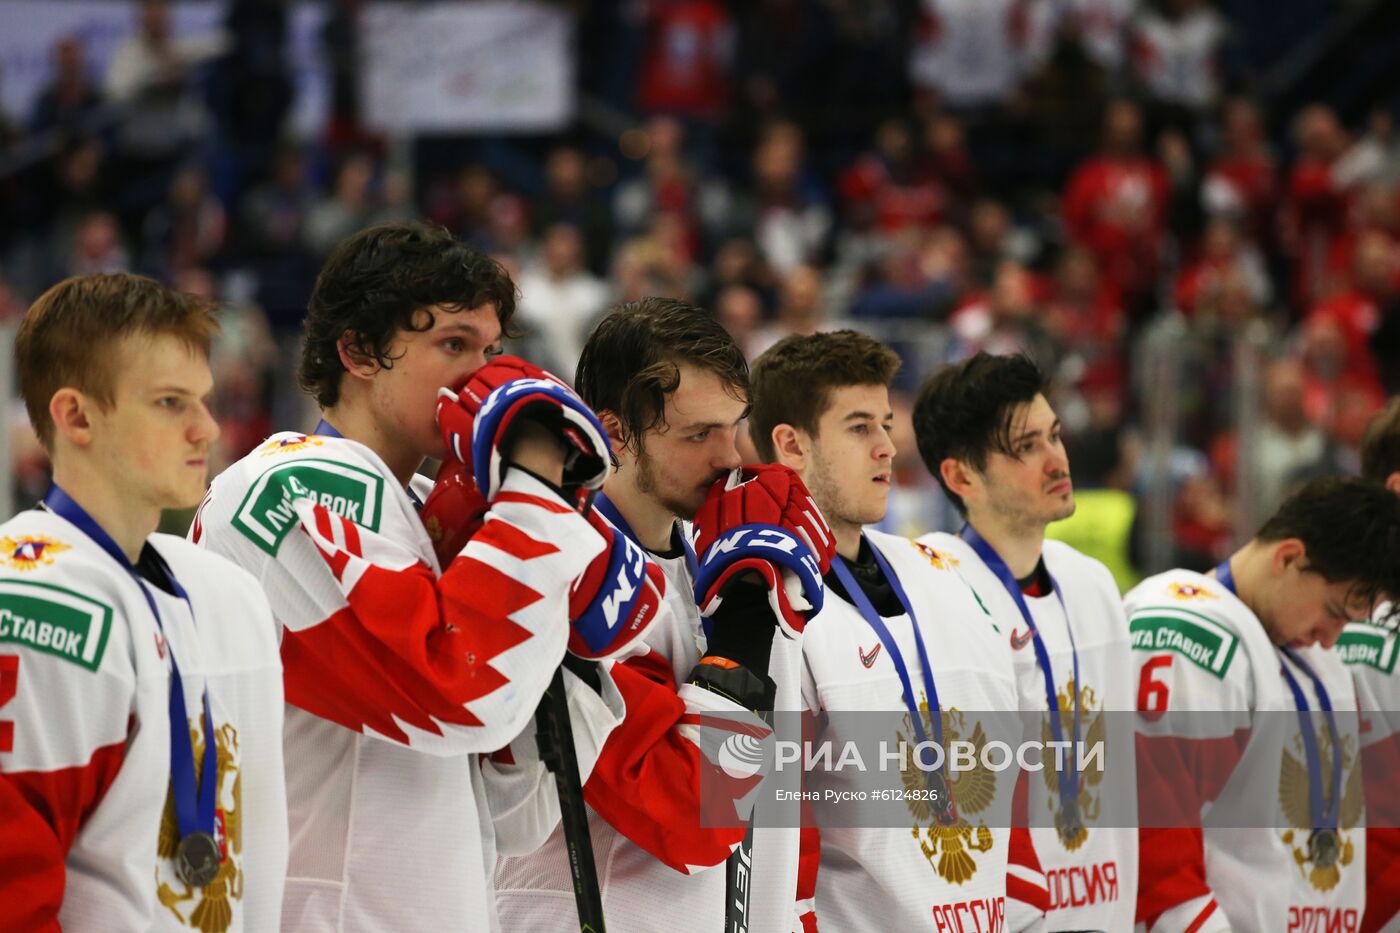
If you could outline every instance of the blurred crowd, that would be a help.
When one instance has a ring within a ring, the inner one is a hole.
[[[612,303],[651,294],[688,298],[713,311],[752,357],[786,334],[853,325],[887,340],[907,361],[895,394],[900,450],[890,529],[919,532],[955,521],[917,457],[907,413],[920,379],[935,365],[980,351],[1029,353],[1052,374],[1084,514],[1062,529],[1111,565],[1126,586],[1144,566],[1142,499],[1154,391],[1172,387],[1169,524],[1175,565],[1209,567],[1301,478],[1354,468],[1361,426],[1400,385],[1400,153],[1395,98],[1366,94],[1354,68],[1332,81],[1345,106],[1278,92],[1280,54],[1327,32],[1323,3],[1290,34],[1245,4],[1202,0],[654,0],[558,3],[576,18],[579,90],[593,116],[554,136],[394,139],[363,126],[358,101],[357,0],[330,3],[322,38],[332,80],[328,120],[315,139],[283,133],[294,92],[286,63],[287,11],[277,0],[233,0],[216,35],[176,38],[165,3],[143,2],[106,74],[92,74],[81,43],[69,37],[52,49],[53,77],[31,114],[0,114],[0,159],[44,139],[52,151],[0,173],[0,319],[13,321],[42,289],[69,274],[138,270],[224,303],[224,330],[214,356],[223,463],[240,456],[269,432],[315,269],[338,239],[377,220],[424,216],[506,263],[520,288],[521,351],[568,378],[592,323]],[[20,485],[42,492],[43,460],[21,432]],[[1163,384],[1149,358],[1165,352],[1175,377]],[[1347,11],[1357,23],[1383,5],[1356,0]],[[1251,418],[1247,449],[1241,449],[1240,418]]]

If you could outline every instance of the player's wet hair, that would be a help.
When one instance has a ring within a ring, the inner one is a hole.
[[[1304,544],[1308,571],[1317,573],[1329,583],[1349,583],[1349,598],[1370,603],[1383,598],[1400,599],[1400,499],[1380,484],[1361,478],[1330,477],[1311,481],[1288,498],[1259,530],[1254,539],[1268,543],[1296,538]]]
[[[1400,395],[1392,398],[1382,411],[1369,423],[1364,433],[1360,449],[1361,471],[1363,477],[1383,484],[1392,473],[1400,472]]]
[[[318,275],[306,314],[299,383],[324,408],[337,404],[344,370],[337,345],[343,336],[349,339],[349,350],[388,369],[394,364],[389,348],[400,331],[429,331],[436,321],[427,310],[439,305],[456,312],[493,304],[504,336],[511,336],[510,323],[516,308],[516,287],[500,263],[457,240],[446,229],[417,222],[396,222],[371,226],[341,241],[332,251]]]
[[[27,311],[18,331],[15,349],[20,389],[32,425],[44,449],[51,451],[55,427],[48,408],[55,392],[66,387],[76,388],[105,408],[113,404],[116,379],[116,343],[123,338],[173,335],[207,358],[212,338],[219,326],[209,303],[193,295],[176,291],[148,277],[122,273],[87,275],[65,279],[45,291]]]
[[[648,297],[618,305],[601,320],[587,340],[576,369],[574,384],[576,391],[596,412],[612,412],[621,424],[621,443],[627,447],[664,423],[665,398],[679,387],[681,363],[716,373],[730,396],[746,403],[749,389],[749,369],[741,349],[710,313],[683,301],[660,297]]]
[[[790,335],[772,346],[754,361],[751,377],[752,410],[749,415],[748,430],[761,459],[768,463],[777,459],[771,433],[778,424],[788,424],[816,437],[820,420],[830,403],[832,390],[852,386],[877,385],[887,387],[902,363],[895,351],[868,336],[849,329],[808,335]]]
[[[947,366],[930,376],[921,387],[912,415],[918,449],[926,466],[961,513],[966,512],[963,500],[949,489],[941,474],[940,463],[949,458],[960,460],[981,473],[986,467],[989,454],[995,451],[1014,458],[1011,435],[1016,411],[1047,391],[1046,378],[1033,361],[1025,355],[994,355],[980,353],[960,364]]]

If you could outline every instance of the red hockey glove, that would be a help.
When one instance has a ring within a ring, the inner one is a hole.
[[[771,607],[784,634],[791,639],[800,635],[807,621],[821,609],[824,595],[823,577],[834,554],[835,538],[799,476],[788,467],[777,465],[745,466],[713,485],[694,522],[699,565],[694,593],[702,615],[708,617],[718,608],[726,586],[746,571],[756,571],[766,583]]]
[[[563,482],[566,492],[580,487],[599,489],[611,466],[611,449],[606,432],[591,409],[566,384],[548,372],[518,357],[501,355],[471,374],[460,388],[440,388],[437,406],[437,423],[451,455],[470,468],[474,480],[489,502],[494,500],[505,472],[504,452],[509,450],[512,431],[519,418],[534,420],[554,432],[567,450]]]
[[[454,459],[448,458],[440,465],[433,488],[424,502],[419,514],[432,542],[441,569],[445,571],[469,540],[481,528],[488,505],[465,466]]]

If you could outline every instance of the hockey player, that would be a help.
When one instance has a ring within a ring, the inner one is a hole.
[[[354,930],[496,928],[490,877],[497,847],[531,849],[542,841],[559,817],[554,787],[539,767],[511,768],[483,757],[521,736],[532,745],[531,716],[566,650],[570,585],[605,547],[604,538],[574,508],[579,479],[566,469],[566,453],[600,480],[608,454],[601,431],[577,396],[522,363],[488,363],[514,310],[514,286],[500,266],[437,229],[412,222],[367,228],[337,245],[318,278],[306,319],[300,381],[316,397],[324,418],[312,433],[278,432],[215,480],[190,532],[195,540],[252,571],[271,598],[282,633],[287,709],[286,747],[291,848],[284,917],[287,929]],[[440,562],[427,529],[445,517],[433,512],[438,490],[413,476],[425,457],[444,458],[443,483],[474,476],[480,513],[455,517],[480,526],[463,549]],[[567,685],[581,767],[586,770],[623,707],[605,677],[588,686],[570,674]],[[471,377],[460,393],[443,392]]]
[[[841,713],[907,712],[905,742],[988,739],[1019,728],[1019,721],[997,723],[986,712],[1017,710],[1016,674],[1002,634],[944,552],[865,527],[884,518],[894,457],[888,384],[901,362],[891,350],[861,333],[839,331],[784,338],[755,361],[749,431],[761,457],[790,466],[803,478],[834,532],[836,550],[822,611],[808,624],[803,637],[802,687],[816,743],[858,738],[846,731],[868,728],[869,718],[841,717]],[[857,931],[932,929],[954,933],[1039,927],[1047,898],[1027,830],[1006,828],[1014,778],[984,769],[924,774],[908,768],[901,777],[917,791],[929,785],[941,799],[933,802],[911,793],[907,800],[912,829],[858,826],[805,828],[799,893],[805,930]],[[1008,804],[1000,819],[991,810],[998,792]]]
[[[1132,632],[1141,719],[1139,768],[1153,811],[1144,810],[1139,916],[1149,931],[1359,930],[1365,905],[1365,850],[1358,832],[1364,818],[1355,693],[1349,671],[1332,647],[1349,619],[1369,617],[1378,599],[1400,589],[1400,501],[1378,485],[1357,479],[1316,479],[1286,500],[1250,541],[1207,575],[1177,569],[1145,579],[1125,597]]]
[[[595,504],[617,529],[644,548],[665,573],[665,607],[646,640],[648,652],[616,664],[612,674],[626,701],[626,718],[610,737],[585,787],[610,932],[735,930],[783,933],[792,929],[799,845],[798,829],[755,828],[749,849],[744,827],[707,810],[701,799],[723,785],[714,743],[704,734],[752,728],[752,711],[799,709],[797,662],[800,629],[822,599],[820,572],[830,557],[830,535],[799,479],[783,467],[745,468],[741,485],[732,485],[741,461],[735,445],[739,423],[747,408],[748,368],[728,334],[703,310],[673,299],[647,298],[615,308],[592,332],[579,363],[575,384],[613,437],[617,466]],[[505,929],[574,930],[559,869],[564,844],[558,833],[531,857],[502,859],[496,877],[498,902]],[[784,551],[754,545],[753,524],[769,525],[761,535],[807,558],[785,566],[772,557]],[[733,869],[722,864],[738,848]]]
[[[1135,781],[1131,729],[1114,734],[1108,712],[1133,710],[1128,633],[1116,585],[1105,566],[1060,542],[1045,540],[1045,527],[1074,511],[1073,490],[1059,422],[1047,400],[1044,377],[1027,357],[979,355],[932,375],[921,390],[912,416],[921,458],[967,521],[958,534],[933,533],[919,540],[952,558],[1002,628],[1017,667],[1022,710],[1061,712],[1047,717],[1046,730],[1055,742],[1070,742],[1072,750],[1100,735],[1107,737],[1105,768],[1079,772],[1077,750],[1064,757],[1063,765],[1025,774],[1026,814],[1049,894],[1046,930],[1128,930],[1133,923],[1138,853],[1131,815],[1119,812],[1115,820],[1104,820],[1113,787],[1132,788]]]
[[[1378,608],[1375,619],[1348,623],[1337,643],[1336,652],[1353,672],[1362,719],[1361,736],[1367,815],[1366,871],[1367,877],[1366,911],[1361,929],[1366,933],[1400,933],[1400,794],[1395,791],[1393,776],[1400,772],[1400,670],[1396,664],[1400,635],[1388,621],[1394,609],[1389,602]],[[1400,397],[1396,397],[1368,425],[1360,446],[1362,475],[1400,497]]]
[[[162,509],[191,509],[204,491],[209,446],[220,432],[206,405],[212,384],[207,357],[216,319],[202,303],[145,278],[122,274],[75,277],[55,285],[37,300],[23,319],[16,344],[20,386],[33,427],[52,459],[53,483],[41,507],[16,515],[0,531],[0,928],[25,931],[146,930],[264,931],[277,929],[287,857],[286,809],[282,761],[282,679],[271,609],[252,577],[228,562],[156,530]]]

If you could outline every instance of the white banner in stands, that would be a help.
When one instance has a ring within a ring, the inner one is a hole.
[[[53,76],[53,48],[60,39],[72,35],[80,40],[93,84],[101,91],[108,65],[117,47],[136,31],[138,3],[103,0],[4,0],[0,5],[0,107],[12,118],[27,124],[40,94]],[[172,6],[172,25],[175,35],[182,38],[210,33],[219,27],[223,17],[222,4],[214,2],[177,3]]]
[[[573,19],[567,12],[539,2],[438,3],[422,6],[382,3],[368,5],[363,14],[360,33],[364,58],[363,103],[366,123],[378,129],[394,132],[545,131],[561,129],[571,121],[574,111]]]
[[[0,111],[21,124],[28,124],[39,97],[52,78],[54,45],[63,37],[75,36],[83,46],[84,58],[95,87],[101,92],[110,61],[118,46],[135,32],[140,7],[135,0],[0,0]],[[323,60],[320,31],[326,15],[323,3],[300,0],[291,5],[287,57],[296,85],[296,99],[291,120],[291,132],[306,139],[321,133],[328,109],[329,79]],[[223,25],[228,0],[184,0],[170,4],[173,35],[183,39],[212,34]]]

